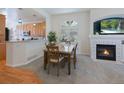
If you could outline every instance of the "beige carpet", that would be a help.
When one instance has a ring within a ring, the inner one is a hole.
[[[58,78],[56,75],[56,67],[51,67],[50,73],[49,75],[46,73],[48,72],[43,69],[43,58],[41,58],[27,65],[19,67],[20,68],[30,69],[31,70],[35,72],[39,77],[40,78],[45,82],[43,83],[52,84],[88,84],[101,84],[108,83],[106,84],[117,83],[124,83],[124,64],[117,64],[114,62],[93,62],[90,57],[86,56],[80,56],[82,55],[78,56],[77,69],[75,70],[74,71],[73,64],[71,66],[71,75],[68,75],[67,72],[67,65],[66,63],[65,68],[60,68],[60,75]]]

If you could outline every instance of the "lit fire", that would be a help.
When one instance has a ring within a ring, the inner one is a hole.
[[[109,51],[106,49],[105,49],[103,53],[103,54],[108,55],[110,55]]]

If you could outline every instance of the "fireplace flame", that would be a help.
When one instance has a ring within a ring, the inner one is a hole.
[[[106,49],[105,49],[103,53],[103,54],[108,55],[110,55],[109,51]]]

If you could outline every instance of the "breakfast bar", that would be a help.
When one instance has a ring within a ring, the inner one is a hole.
[[[24,65],[29,63],[41,57],[42,55],[43,57],[43,50],[42,50],[44,46],[44,40],[42,39],[38,39],[40,40],[33,40],[17,41],[10,41],[6,43],[7,53],[6,64],[9,66],[14,66],[12,67]]]

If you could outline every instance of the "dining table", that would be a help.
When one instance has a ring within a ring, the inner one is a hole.
[[[72,74],[71,73],[71,55],[74,55],[75,56],[73,52],[74,52],[74,48],[75,48],[77,43],[68,43],[70,44],[63,43],[59,43],[55,45],[59,47],[59,54],[62,56],[66,56],[68,64],[68,75]],[[47,48],[44,48],[44,70],[46,70],[47,64],[48,63],[47,60]]]

